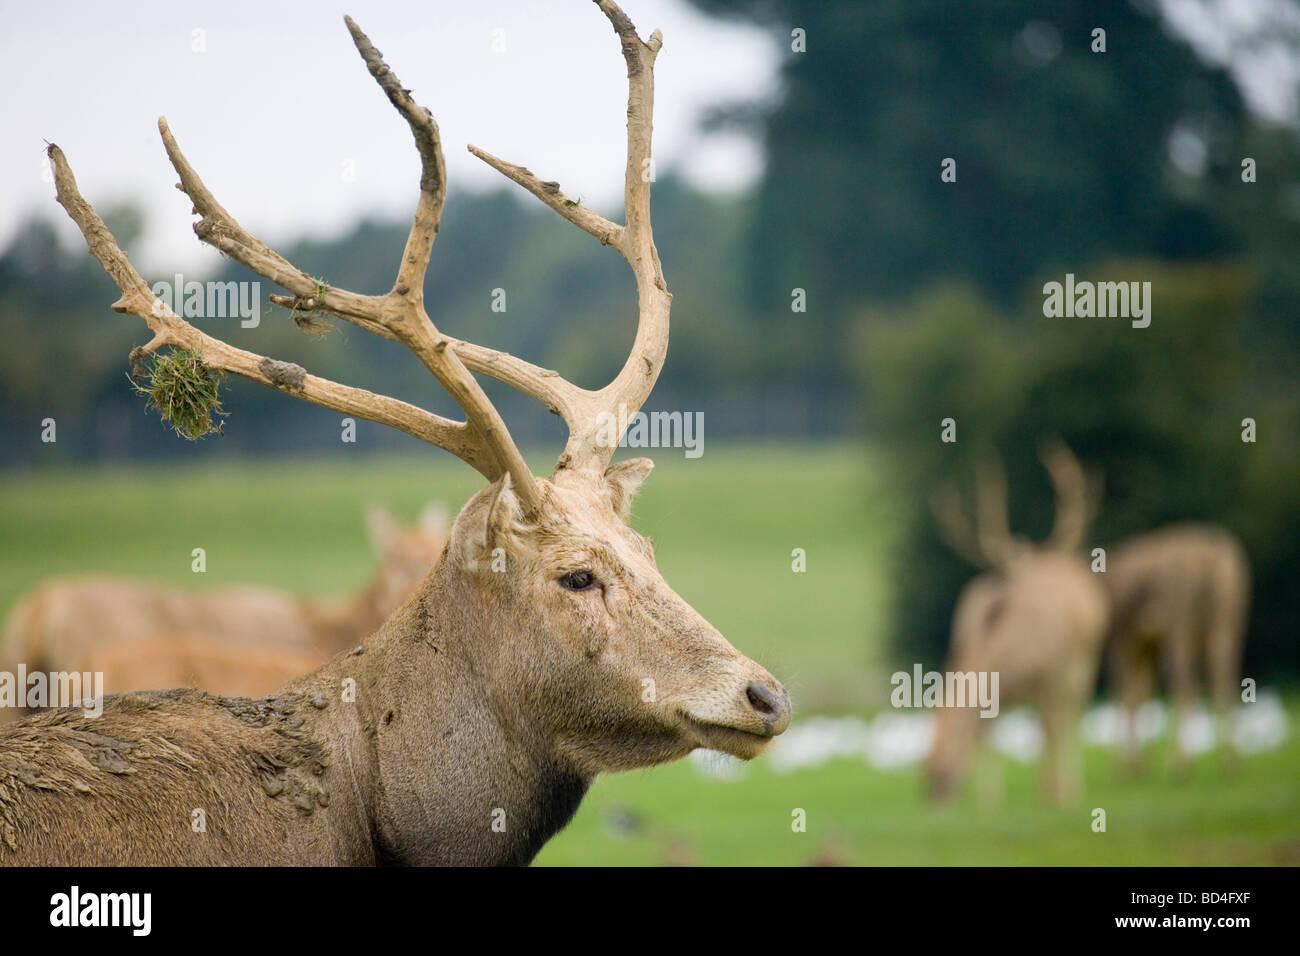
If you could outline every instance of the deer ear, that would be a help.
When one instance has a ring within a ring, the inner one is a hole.
[[[387,554],[400,542],[403,530],[400,524],[387,509],[381,506],[373,505],[367,509],[366,518],[368,531],[373,548],[381,556]]]
[[[522,517],[522,506],[507,474],[497,485],[490,487],[470,502],[457,518],[451,533],[451,549],[460,565],[469,569],[487,570],[492,564],[494,548],[503,547],[509,536],[517,530]]]
[[[625,521],[629,516],[632,502],[640,486],[655,466],[650,458],[640,457],[623,461],[610,466],[604,473],[608,491],[615,512]]]
[[[500,486],[488,507],[484,543],[489,551],[501,544],[516,531],[523,516],[522,505],[514,489],[511,477],[508,473],[501,478]]]

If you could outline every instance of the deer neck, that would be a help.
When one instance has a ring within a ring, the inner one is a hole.
[[[500,652],[500,643],[515,640],[510,629],[518,625],[458,569],[443,567],[356,652],[340,655],[311,677],[312,684],[340,686],[349,678],[355,680],[356,702],[330,708],[346,726],[334,728],[341,745],[364,753],[344,755],[348,767],[364,766],[364,780],[356,780],[381,862],[443,866],[447,864],[522,865],[531,861],[543,844],[569,821],[593,779],[562,760],[548,735],[530,716],[520,679],[510,672],[511,656]]]

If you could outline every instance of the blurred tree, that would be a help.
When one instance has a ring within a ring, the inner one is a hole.
[[[98,431],[113,417],[94,414],[106,389],[130,389],[125,379],[125,357],[138,333],[128,323],[117,320],[106,308],[121,294],[90,256],[61,249],[55,231],[46,220],[32,219],[19,228],[16,239],[0,258],[0,326],[6,346],[0,350],[0,441],[6,449],[5,462],[12,463],[25,457],[16,449],[37,447],[43,418],[52,417],[59,423],[58,442],[45,450],[64,459],[97,451]],[[118,206],[107,213],[133,239],[142,227],[142,218],[136,209]],[[80,430],[64,427],[78,414],[86,418],[89,427]],[[116,361],[112,384],[106,379],[108,355]]]
[[[1007,462],[1012,529],[1036,539],[1048,534],[1053,514],[1052,491],[1036,455],[1042,438],[1060,434],[1084,462],[1101,468],[1107,493],[1087,547],[1110,546],[1123,536],[1181,519],[1220,521],[1242,536],[1257,570],[1256,598],[1247,662],[1270,670],[1297,665],[1289,623],[1300,610],[1300,600],[1279,585],[1295,574],[1295,529],[1300,526],[1300,493],[1294,488],[1300,457],[1294,426],[1300,402],[1275,380],[1261,391],[1247,387],[1254,363],[1241,338],[1254,278],[1247,269],[1225,264],[1168,265],[1145,260],[1099,263],[1089,274],[1142,277],[1153,282],[1151,327],[1136,329],[1123,319],[1043,317],[1041,293],[1013,311],[996,308],[969,285],[938,287],[902,305],[885,305],[860,314],[855,338],[873,424],[895,464],[895,492],[910,529],[898,570],[896,650],[905,657],[938,662],[947,644],[951,610],[961,585],[974,573],[940,542],[927,506],[928,494],[941,484],[956,482],[969,496],[974,455],[991,448]],[[1267,421],[1267,437],[1253,444],[1242,442],[1242,418]],[[949,416],[957,421],[957,443],[940,442],[940,420]]]
[[[1148,256],[1177,261],[1267,246],[1293,257],[1300,231],[1295,130],[1266,130],[1253,120],[1228,73],[1203,61],[1153,12],[1154,4],[1114,0],[997,0],[991,3],[955,4],[944,0],[692,0],[709,13],[748,18],[768,28],[785,50],[781,95],[771,104],[742,103],[718,110],[711,124],[741,123],[760,135],[768,165],[758,193],[747,280],[749,308],[775,327],[788,327],[790,289],[807,289],[809,314],[797,317],[799,334],[783,336],[784,373],[811,387],[843,386],[850,376],[845,334],[854,303],[906,296],[935,279],[965,277],[1002,305],[1014,301],[1029,277],[1110,256]],[[1266,275],[1264,284],[1296,304],[1296,271],[1288,267]],[[1256,154],[1263,172],[1257,184],[1241,183],[1241,158]],[[792,52],[791,29],[803,30],[807,52]],[[955,159],[955,182],[941,182],[941,162]],[[1095,28],[1105,29],[1106,52],[1093,52]]]

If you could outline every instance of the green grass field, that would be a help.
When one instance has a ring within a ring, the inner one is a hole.
[[[541,864],[656,864],[674,861],[720,864],[803,864],[824,856],[859,864],[1292,864],[1300,862],[1300,746],[1293,721],[1284,747],[1247,758],[1237,775],[1223,777],[1209,758],[1199,761],[1191,779],[1176,783],[1157,767],[1142,781],[1116,783],[1105,751],[1088,752],[1087,799],[1071,810],[1050,810],[1036,799],[1034,769],[1006,760],[1006,796],[996,809],[981,809],[971,795],[942,812],[922,806],[917,771],[884,772],[847,758],[781,775],[760,758],[735,782],[706,778],[688,762],[599,780],[573,824],[542,851]],[[787,682],[799,717],[817,712],[862,713],[887,692],[888,563],[898,524],[879,483],[874,457],[862,446],[713,447],[698,461],[664,453],[637,503],[635,525],[653,537],[666,579],[735,644]],[[446,455],[416,454],[401,459],[252,462],[8,474],[0,480],[0,610],[47,575],[110,571],[201,588],[251,581],[325,596],[361,586],[373,560],[363,534],[365,504],[384,503],[409,520],[431,498],[456,506],[477,487],[477,475]],[[191,550],[206,549],[207,573],[191,572]],[[1107,833],[1091,831],[1093,807],[1107,810]],[[795,548],[807,552],[806,574],[790,569]],[[792,812],[806,811],[807,832],[792,832]]]
[[[883,772],[847,758],[783,775],[756,762],[739,782],[707,779],[686,763],[600,779],[572,825],[541,852],[539,865],[656,865],[685,860],[702,865],[806,865],[829,858],[844,863],[879,865],[1300,865],[1300,750],[1293,730],[1286,748],[1245,759],[1238,773],[1223,778],[1211,758],[1199,762],[1191,779],[1175,782],[1154,768],[1145,780],[1120,783],[1112,779],[1108,752],[1088,752],[1087,799],[1073,808],[1051,809],[1036,798],[1036,768],[1006,760],[1006,794],[1000,807],[981,809],[971,794],[950,807],[937,809],[922,805],[920,778],[916,771]],[[1106,810],[1106,833],[1092,832],[1092,809]],[[794,809],[806,812],[806,832],[792,832]],[[636,820],[634,833],[615,825],[618,820]]]

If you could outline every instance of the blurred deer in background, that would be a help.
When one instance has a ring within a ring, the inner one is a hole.
[[[967,582],[955,606],[947,669],[951,672],[998,672],[1001,703],[1030,703],[1040,714],[1044,736],[1043,783],[1048,800],[1059,803],[1069,800],[1079,789],[1077,723],[1093,691],[1109,618],[1109,600],[1104,587],[1078,553],[1099,501],[1099,480],[1089,478],[1067,446],[1058,440],[1045,443],[1040,453],[1055,492],[1056,511],[1053,529],[1045,543],[1035,544],[1011,535],[1008,524],[1006,484],[1000,465],[991,460],[982,461],[977,469],[975,523],[971,526],[954,488],[943,489],[932,498],[932,509],[944,539],[961,558],[988,571]],[[935,742],[927,762],[930,795],[939,801],[953,795],[986,728],[977,708],[947,706],[938,712]]]
[[[448,515],[441,505],[429,505],[414,529],[406,529],[381,507],[368,512],[369,533],[381,561],[364,589],[343,599],[310,599],[272,588],[243,586],[199,592],[112,577],[80,577],[48,581],[18,601],[10,613],[0,654],[0,671],[16,672],[20,664],[32,671],[102,672],[107,692],[192,686],[227,695],[260,697],[374,632],[423,581],[438,560],[448,538]],[[0,721],[21,716],[22,711],[0,707]]]
[[[1228,529],[1208,524],[1180,523],[1125,539],[1109,553],[1107,572],[1102,576],[1111,594],[1113,606],[1109,667],[1111,682],[1125,712],[1126,735],[1123,765],[1134,770],[1140,759],[1136,722],[1137,711],[1155,692],[1161,670],[1171,692],[1173,717],[1171,731],[1176,771],[1184,772],[1190,763],[1183,732],[1189,710],[1199,695],[1198,678],[1203,671],[1218,719],[1220,738],[1231,736],[1228,719],[1238,700],[1241,658],[1250,603],[1251,569],[1244,547]],[[1236,752],[1230,747],[1223,751],[1226,756]]]
[[[750,759],[790,724],[790,698],[771,674],[741,653],[670,588],[658,569],[653,545],[628,525],[634,496],[653,466],[644,457],[611,463],[630,417],[644,406],[666,359],[671,301],[650,226],[650,169],[655,60],[663,42],[657,30],[644,41],[614,0],[596,0],[617,36],[628,79],[623,225],[612,222],[526,170],[470,146],[472,152],[629,263],[637,289],[636,334],[620,372],[601,390],[587,390],[515,356],[452,338],[437,328],[424,306],[425,276],[445,197],[446,173],[438,127],[428,110],[418,105],[353,20],[345,22],[370,73],[410,128],[421,160],[420,195],[393,287],[379,296],[348,292],[320,284],[248,232],[219,204],[181,152],[165,121],[159,123],[166,150],[195,209],[199,237],[293,294],[271,298],[297,311],[324,312],[407,347],[453,397],[466,416],[457,422],[399,400],[314,376],[300,367],[232,347],[192,327],[157,299],[78,188],[61,149],[49,146],[58,198],[123,294],[113,308],[142,318],[155,335],[143,352],[178,346],[201,356],[204,366],[245,377],[336,411],[385,423],[457,455],[488,483],[461,508],[442,559],[412,597],[358,647],[257,701],[186,691],[132,693],[108,699],[98,720],[70,708],[39,713],[0,730],[0,861],[9,863],[228,864],[525,864],[569,821],[598,773],[661,765],[703,746]],[[541,401],[568,425],[568,439],[549,479],[534,476],[474,372],[491,376]],[[206,810],[206,832],[191,831],[191,807]]]

